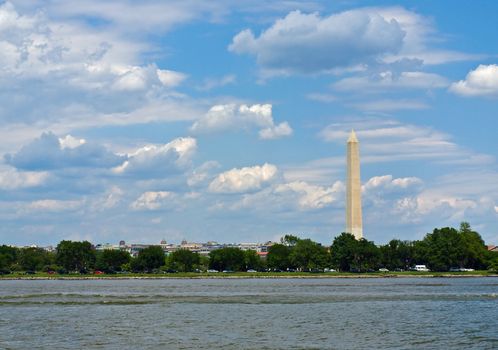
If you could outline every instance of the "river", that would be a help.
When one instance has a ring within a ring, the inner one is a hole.
[[[0,348],[11,349],[468,349],[498,349],[498,278],[428,278],[342,279],[168,279],[146,280],[0,280]]]

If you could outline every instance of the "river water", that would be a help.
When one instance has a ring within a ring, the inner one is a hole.
[[[498,349],[498,278],[387,278],[383,279],[174,279],[140,280],[24,280],[0,281],[0,348],[11,349]]]

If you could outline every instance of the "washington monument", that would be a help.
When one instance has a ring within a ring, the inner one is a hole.
[[[361,191],[360,168],[359,142],[353,129],[347,142],[347,178],[346,201],[346,232],[354,235],[356,239],[360,239],[363,237],[362,216]]]

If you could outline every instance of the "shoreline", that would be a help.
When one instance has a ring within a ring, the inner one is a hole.
[[[347,274],[343,275],[258,275],[203,275],[181,276],[168,275],[166,276],[157,275],[119,276],[112,275],[108,276],[1,276],[0,281],[4,280],[8,281],[17,280],[157,280],[170,279],[174,280],[185,279],[365,279],[420,278],[477,278],[486,277],[497,278],[498,274],[458,274],[442,273],[440,274],[411,274],[361,275],[351,275]]]

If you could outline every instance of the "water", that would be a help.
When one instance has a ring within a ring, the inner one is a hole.
[[[423,349],[498,349],[498,278],[465,278],[459,279],[429,278],[398,279],[264,279],[92,280],[0,281],[0,348],[13,349]]]

